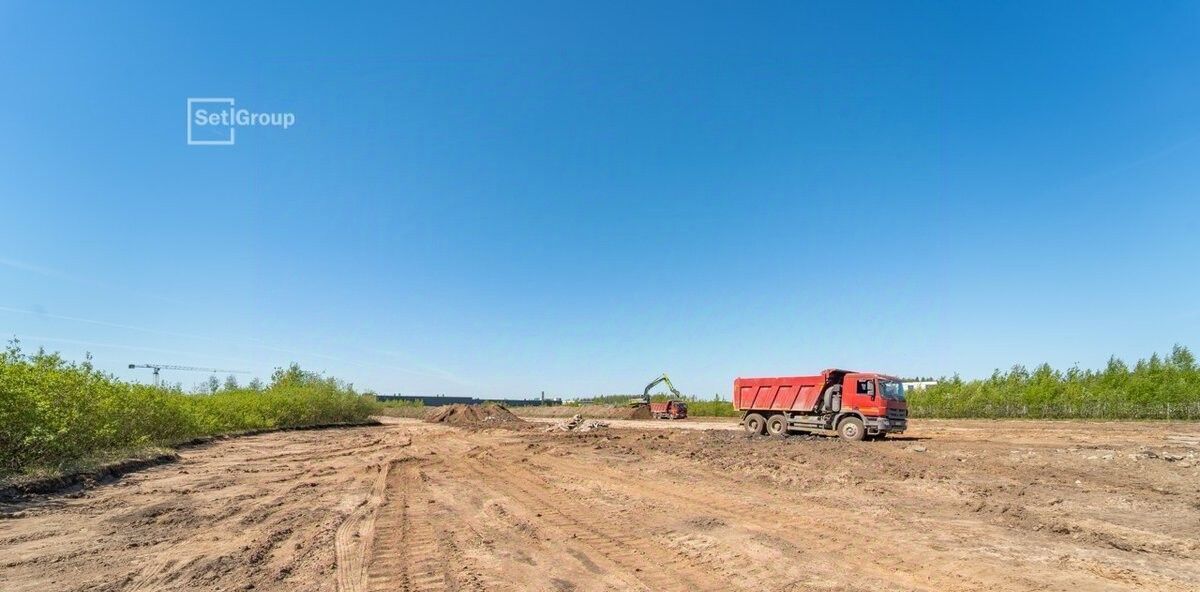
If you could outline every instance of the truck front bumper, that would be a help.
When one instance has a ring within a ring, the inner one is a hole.
[[[865,425],[868,434],[874,435],[882,433],[901,433],[905,431],[907,426],[906,419],[872,418],[867,418]]]

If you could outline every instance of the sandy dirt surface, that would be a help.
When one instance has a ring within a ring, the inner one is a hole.
[[[394,419],[382,427],[267,434],[221,441],[182,451],[182,461],[127,476],[113,484],[0,509],[0,591],[76,590],[562,590],[930,590],[1157,590],[1200,590],[1200,424],[915,421],[906,438],[853,444],[826,438],[753,438],[736,431],[679,429],[664,421],[642,429],[615,427],[586,433],[546,432],[540,422],[518,429],[472,429]]]
[[[609,419],[605,418],[604,421],[614,428],[641,429],[706,430],[743,431],[743,429],[737,418],[690,418],[683,420],[641,420]],[[547,424],[554,424],[563,421],[563,417],[533,417],[521,415],[526,421]]]

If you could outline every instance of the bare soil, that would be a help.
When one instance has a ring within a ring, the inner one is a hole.
[[[0,591],[72,590],[835,590],[839,591],[914,590],[1142,590],[1189,591],[1200,589],[1200,430],[1198,424],[916,421],[905,438],[853,444],[817,437],[778,439],[746,436],[727,422],[708,422],[726,429],[678,429],[696,422],[636,422],[640,429],[613,427],[583,433],[543,431],[544,423],[514,430],[391,419],[382,427],[265,434],[221,441],[180,452],[181,461],[131,474],[110,485],[0,507]]]
[[[634,406],[594,405],[570,406],[562,405],[558,406],[530,406],[514,408],[514,413],[523,417],[547,417],[562,418],[571,417],[578,414],[588,418],[611,419],[652,419],[653,415],[649,407],[645,405]]]

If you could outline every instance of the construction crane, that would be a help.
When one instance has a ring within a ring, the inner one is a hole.
[[[206,372],[214,374],[244,374],[248,373],[247,371],[233,370],[229,370],[162,364],[134,364],[132,363],[127,366],[131,369],[140,368],[145,368],[152,369],[154,384],[156,387],[161,385],[160,370],[191,371]]]

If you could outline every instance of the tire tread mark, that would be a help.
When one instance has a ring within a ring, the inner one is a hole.
[[[456,588],[451,557],[444,556],[436,529],[427,512],[421,511],[414,499],[422,486],[422,478],[416,466],[410,466],[389,476],[388,498],[380,512],[374,545],[367,571],[369,591],[402,590],[409,592],[428,592],[452,590]]]
[[[551,499],[546,496],[555,487],[527,471],[510,471],[500,474],[481,464],[476,469],[497,483],[505,483],[520,493],[514,500],[528,506],[534,506],[544,521],[582,542],[625,570],[650,590],[729,590],[730,583],[712,583],[693,579],[692,574],[707,573],[690,560],[670,550],[639,539],[612,533],[601,518],[594,518],[594,509],[581,506],[565,496]]]
[[[378,511],[385,498],[389,474],[393,468],[394,462],[382,464],[373,482],[369,495],[362,505],[355,509],[336,531],[335,538],[336,578],[338,592],[363,592],[366,588],[366,557],[371,551]]]
[[[712,504],[719,496],[703,497],[702,486],[694,485],[693,492],[687,493],[646,480],[636,480],[617,471],[605,470],[604,475],[606,482],[612,482],[653,493],[655,499],[673,499],[688,505],[705,508],[709,512],[735,521],[740,524],[765,532],[776,534],[776,540],[789,547],[793,547],[789,537],[801,523],[801,529],[820,533],[825,552],[832,553],[831,558],[846,552],[862,542],[857,538],[829,528],[827,524],[807,515],[796,513],[785,507],[783,511],[788,517],[787,521],[776,523],[762,520],[763,510],[767,509],[765,504],[756,503],[760,508],[744,507],[737,504]],[[893,581],[914,571],[912,564],[903,564],[899,559],[891,559],[889,564],[878,576],[883,581]],[[582,477],[595,478],[595,473],[587,474],[579,472],[569,465],[552,469]],[[904,584],[915,590],[927,589],[922,582],[908,576]],[[956,578],[965,590],[979,584],[957,573]],[[836,573],[836,567],[830,564],[830,573]],[[817,567],[810,563],[810,567]]]

